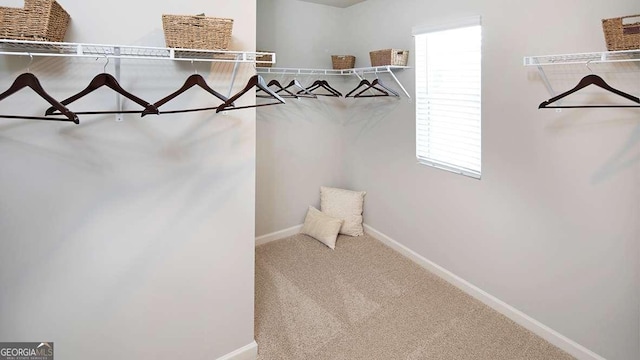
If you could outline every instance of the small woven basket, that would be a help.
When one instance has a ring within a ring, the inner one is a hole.
[[[356,59],[355,56],[349,55],[333,55],[331,56],[332,60],[332,65],[333,69],[350,69],[354,68]]]
[[[256,66],[259,67],[271,67],[273,66],[272,59],[272,55],[270,54],[264,54],[262,55],[256,55]],[[261,50],[257,50],[257,52],[271,52],[273,51]]]
[[[640,49],[640,15],[632,15],[617,18],[603,19],[602,24],[608,51]]]
[[[4,39],[59,42],[63,41],[70,21],[70,16],[55,0],[25,0],[25,4],[24,8],[0,7],[0,37]]]
[[[370,58],[372,66],[382,66],[387,65],[402,66],[406,66],[408,61],[409,52],[408,50],[392,49],[383,49],[383,50],[370,51]]]
[[[227,50],[231,39],[233,23],[233,19],[198,16],[166,15],[162,15],[163,27],[166,45],[171,48],[197,49],[214,50]]]

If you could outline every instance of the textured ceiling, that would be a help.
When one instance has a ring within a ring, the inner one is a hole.
[[[358,3],[365,1],[366,0],[299,0],[302,1],[313,3],[321,4],[338,7],[345,8]]]

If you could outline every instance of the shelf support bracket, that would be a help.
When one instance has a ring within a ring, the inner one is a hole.
[[[556,94],[544,70],[543,66],[538,64],[536,66],[539,72],[540,76],[544,83],[544,84],[552,98],[556,95]],[[538,63],[538,59],[535,59],[536,63]]]
[[[395,75],[392,70],[388,67],[387,68],[387,72],[390,74],[397,84],[402,90],[407,97],[411,100],[411,96]]]
[[[120,55],[121,51],[119,47],[114,47],[114,52],[115,60],[114,58],[115,76],[116,80],[120,83],[121,71],[121,62]],[[124,117],[121,111],[123,110],[122,98],[120,94],[116,94],[116,109],[120,112],[116,114],[115,119],[118,123],[119,122],[123,121]]]
[[[229,87],[229,92],[228,90],[227,98],[230,98],[231,96],[232,90],[236,79],[239,63],[236,61],[233,68],[230,86]],[[238,56],[237,55],[236,60],[238,59]]]

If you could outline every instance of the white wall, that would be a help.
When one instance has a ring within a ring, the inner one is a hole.
[[[132,115],[117,123],[112,116],[81,116],[81,124],[0,119],[0,320],[0,338],[4,341],[54,341],[57,357],[67,359],[174,359],[179,358],[214,359],[253,342],[255,163],[255,110],[240,110],[225,116],[206,113],[140,117]],[[161,14],[197,14],[234,18],[233,49],[255,49],[255,1],[187,1],[172,3],[116,0],[102,3],[68,0],[58,1],[71,14],[72,22],[66,41],[164,46]],[[191,64],[162,61],[123,60],[121,85],[129,91],[152,102],[176,90],[193,71]],[[29,66],[49,93],[60,100],[84,88],[96,74],[103,71],[104,60],[38,58]],[[26,89],[0,103],[0,114],[40,115],[48,105]],[[232,66],[201,64],[196,67],[213,87],[227,93]],[[69,106],[74,109],[111,109],[116,105],[113,92],[102,89]],[[1,57],[0,62],[0,87],[4,89],[27,67],[28,59]],[[201,90],[194,89],[167,105],[167,109],[219,104]],[[252,65],[242,66],[234,91],[242,87],[253,71]],[[252,96],[246,96],[241,102],[253,102]],[[113,59],[106,70],[113,72]]]
[[[344,9],[323,5],[302,2],[298,0],[259,0],[257,6],[257,46],[264,50],[278,49],[276,67],[285,67],[331,68],[331,54],[343,54],[348,40],[341,32],[340,20],[344,15]]]
[[[362,60],[370,50],[394,47],[412,49],[411,27],[478,15],[483,16],[483,176],[481,181],[416,164],[415,155],[415,125],[413,105],[405,100],[373,99],[339,103],[331,122],[336,124],[327,129],[341,139],[324,139],[325,143],[342,141],[345,152],[339,157],[345,172],[338,179],[345,187],[368,191],[365,206],[365,222],[440,265],[582,345],[608,359],[636,359],[640,357],[640,175],[638,111],[606,109],[551,111],[537,110],[537,105],[550,97],[536,72],[521,65],[523,56],[606,50],[599,20],[603,18],[640,13],[637,0],[584,2],[576,0],[559,2],[545,0],[537,2],[456,0],[443,2],[369,0],[344,10],[343,17],[333,23],[342,34],[349,34],[345,48]],[[615,86],[636,95],[640,94],[637,66],[614,67],[591,64],[591,68]],[[287,157],[262,158],[258,155],[258,200],[261,196],[261,176],[275,183],[292,174]],[[583,67],[571,67],[564,70],[552,69],[551,79],[558,89],[568,89],[589,71]],[[270,118],[270,132],[264,134],[258,121],[258,143],[277,145],[266,136],[286,129],[292,121],[277,122]],[[398,72],[400,80],[413,92],[413,70]],[[302,216],[288,212],[286,219],[279,218],[279,224],[294,225],[302,221]],[[311,130],[297,132],[297,143],[314,140]],[[308,158],[321,157],[325,148],[302,149]],[[318,183],[312,182],[305,191],[300,184],[297,193],[316,194]],[[280,191],[269,195],[274,199],[289,195],[289,188],[271,188]],[[323,115],[311,109],[298,116],[317,119]],[[295,170],[297,174],[317,170],[316,163]],[[273,216],[258,207],[257,218]],[[300,43],[287,43],[286,48],[295,48]],[[272,48],[279,53],[287,49]]]
[[[319,206],[319,186],[324,185],[342,186],[344,177],[343,158],[345,151],[342,137],[344,104],[340,99],[324,97],[317,99],[287,99],[286,105],[257,108],[257,115],[257,164],[256,235],[263,235],[302,223],[308,205]],[[342,9],[292,0],[259,0],[258,5],[258,22],[257,45],[259,49],[277,49],[276,67],[331,68],[331,54],[344,53],[343,40],[335,24],[343,13]],[[265,75],[266,80],[276,79],[286,86],[294,77]],[[310,77],[297,77],[302,84],[315,80]],[[328,78],[330,84],[340,84],[344,79]]]

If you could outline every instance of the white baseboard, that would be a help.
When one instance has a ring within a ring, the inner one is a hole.
[[[303,226],[302,223],[301,225],[297,225],[283,230],[260,236],[255,238],[255,246],[257,246],[288,237],[296,234],[300,232]]]
[[[470,295],[529,330],[561,349],[580,360],[605,360],[604,358],[559,333],[488,293],[420,255],[386,235],[366,224],[364,226],[367,233],[401,254]]]
[[[258,353],[258,345],[254,340],[253,342],[243,347],[232,352],[217,359],[218,360],[256,360]]]

